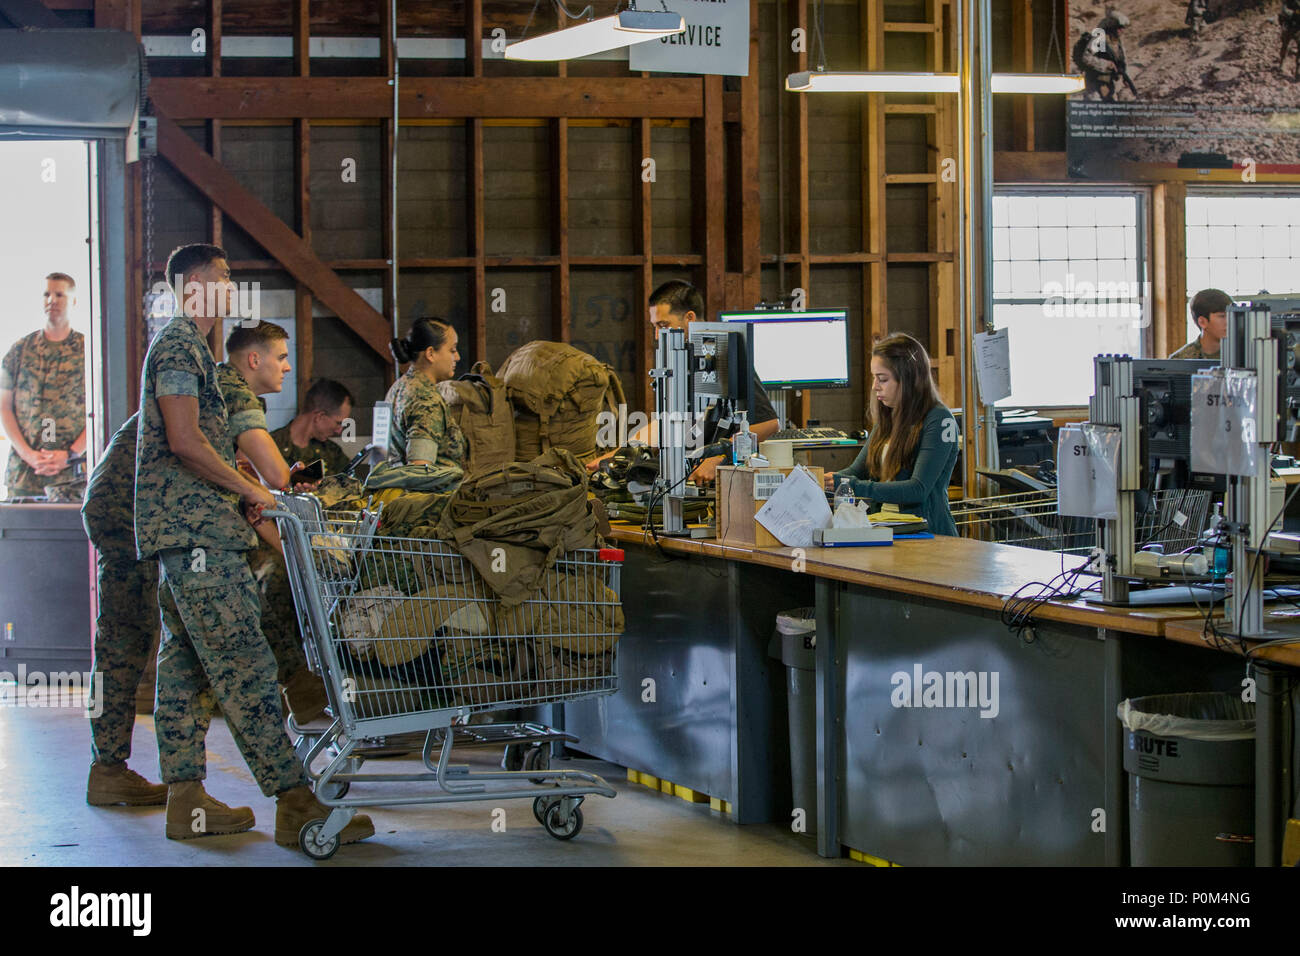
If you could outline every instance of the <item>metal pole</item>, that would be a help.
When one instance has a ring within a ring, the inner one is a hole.
[[[992,74],[991,43],[991,0],[978,0],[971,6],[977,10],[979,31],[980,160],[980,208],[981,224],[979,253],[981,266],[980,311],[985,326],[983,330],[993,330],[992,281],[992,258],[993,134],[991,126],[992,104],[991,78]],[[980,404],[984,422],[984,452],[986,467],[1000,468],[996,415],[993,406]]]
[[[392,257],[390,261],[391,288],[389,306],[391,313],[394,339],[400,336],[398,297],[398,226],[397,187],[398,163],[400,58],[397,47],[397,0],[390,0],[391,42],[393,51],[392,102],[392,115],[393,119],[390,180],[390,247]],[[395,375],[400,376],[400,364],[394,359]]]
[[[957,34],[958,69],[960,86],[957,111],[958,125],[958,166],[957,215],[960,232],[957,254],[956,285],[959,326],[959,366],[962,386],[961,399],[965,429],[976,427],[970,399],[972,394],[967,367],[967,343],[970,330],[968,311],[968,294],[970,253],[967,193],[971,182],[970,130],[969,126],[971,89],[968,51],[966,47],[965,10],[966,0],[955,0],[954,22]],[[962,454],[962,478],[963,494],[970,491],[969,478],[973,467],[969,454]]]

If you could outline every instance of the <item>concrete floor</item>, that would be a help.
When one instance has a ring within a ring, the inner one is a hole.
[[[565,764],[599,773],[619,791],[616,799],[589,796],[583,805],[584,829],[573,841],[557,841],[534,821],[529,800],[368,809],[377,830],[370,840],[341,848],[331,860],[316,865],[299,851],[279,847],[273,842],[274,801],[259,792],[223,721],[215,719],[207,740],[209,756],[207,790],[228,804],[252,806],[259,822],[255,831],[177,842],[163,837],[164,808],[90,808],[84,801],[89,758],[89,726],[81,711],[0,706],[0,865],[211,866],[376,866],[483,865],[782,866],[859,865],[846,860],[826,861],[815,855],[815,839],[776,825],[737,826],[721,813],[627,782],[624,769],[595,759],[573,759]],[[139,717],[136,724],[130,766],[151,779],[158,779],[157,749],[151,717]],[[421,784],[354,784],[351,797],[366,792],[419,794]],[[366,764],[375,772],[414,772],[421,767],[418,759],[387,759]],[[500,750],[457,753],[456,760],[487,769],[499,762]],[[491,827],[494,807],[505,809],[506,832],[494,832]]]

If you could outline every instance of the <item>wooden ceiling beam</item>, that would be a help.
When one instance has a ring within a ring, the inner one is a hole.
[[[403,77],[400,89],[400,111],[403,118],[603,118],[608,117],[695,118],[704,116],[702,86],[698,79],[666,78],[602,78],[597,82],[578,84],[560,77],[495,78],[469,77]],[[172,120],[211,119],[274,119],[383,118],[392,116],[392,90],[386,77],[312,77],[264,78],[221,77],[155,78],[150,83],[149,96]]]
[[[318,301],[331,310],[381,356],[387,357],[391,331],[389,323],[317,257],[308,244],[238,182],[228,170],[206,153],[167,116],[158,115],[158,151],[175,169],[236,222],[298,281],[308,288]]]

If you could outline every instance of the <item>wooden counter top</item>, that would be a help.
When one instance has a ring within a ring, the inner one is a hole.
[[[1191,645],[1215,649],[1244,656],[1242,649],[1235,640],[1221,639],[1217,646],[1212,636],[1202,636],[1205,630],[1203,618],[1199,616],[1193,620],[1172,622],[1166,626],[1165,638]],[[1260,641],[1247,641],[1246,648],[1254,648],[1270,640],[1285,638],[1300,641],[1300,609],[1289,606],[1279,606],[1265,609],[1264,618],[1268,635]],[[1252,654],[1252,659],[1266,660],[1293,666],[1300,666],[1300,643],[1265,647]],[[1221,616],[1216,615],[1215,622],[1221,630],[1227,626]]]
[[[1031,582],[1048,582],[1062,572],[1061,554],[956,537],[938,536],[932,539],[901,540],[888,547],[848,548],[807,548],[804,571],[825,578],[971,606],[1000,610],[1006,598]],[[1200,620],[1194,607],[1118,609],[1075,600],[1049,603],[1035,611],[1034,618],[1158,637],[1171,622]],[[793,569],[795,558],[792,548],[762,549],[710,539],[658,538],[665,552],[738,560],[771,567]],[[633,526],[615,526],[613,536],[618,542],[653,545],[650,536]],[[1066,556],[1065,568],[1077,567],[1083,558]]]

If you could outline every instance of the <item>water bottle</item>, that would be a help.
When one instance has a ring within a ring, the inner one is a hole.
[[[835,493],[834,498],[833,510],[837,511],[839,507],[842,503],[847,504],[851,507],[855,505],[856,500],[852,485],[851,479],[847,476],[840,478],[840,483]]]
[[[1204,552],[1214,580],[1224,580],[1229,568],[1230,545],[1222,531],[1224,519],[1221,512],[1221,503],[1215,502],[1214,513],[1211,517],[1202,539],[1205,543]]]

